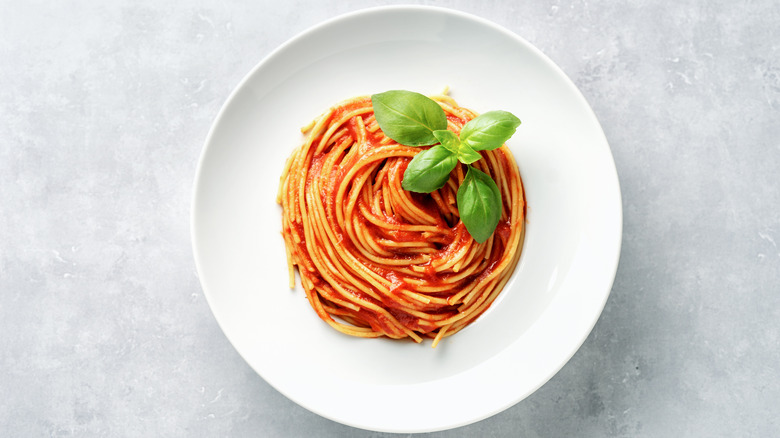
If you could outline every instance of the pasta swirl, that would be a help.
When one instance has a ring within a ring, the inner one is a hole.
[[[411,193],[400,188],[404,172],[411,158],[425,149],[400,145],[384,135],[374,118],[370,97],[360,97],[345,101],[333,107],[304,129],[307,139],[288,159],[281,178],[278,200],[282,207],[282,232],[286,246],[291,288],[296,284],[294,272],[297,267],[308,301],[319,317],[337,330],[352,336],[406,338],[419,342],[424,338],[434,338],[433,345],[467,326],[491,305],[509,279],[519,259],[524,235],[525,203],[522,183],[515,160],[507,146],[481,153],[483,158],[472,165],[496,180],[502,197],[501,219],[493,235],[481,244],[474,241],[459,218],[455,194],[465,175],[465,165],[457,164],[444,187],[429,194]],[[434,96],[447,115],[448,129],[458,133],[464,124],[477,116],[472,111],[458,106],[450,96]]]

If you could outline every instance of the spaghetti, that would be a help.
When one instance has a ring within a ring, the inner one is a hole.
[[[490,151],[482,151],[482,159],[472,165],[496,180],[502,196],[501,219],[493,235],[481,244],[474,241],[459,218],[455,193],[465,177],[465,165],[457,164],[444,187],[429,194],[412,193],[402,189],[401,184],[406,166],[415,155],[425,149],[400,145],[384,135],[374,117],[370,97],[359,97],[339,103],[302,130],[308,134],[305,143],[293,152],[284,168],[277,201],[282,205],[283,235],[286,247],[291,289],[295,284],[294,270],[297,266],[308,301],[321,319],[340,332],[360,337],[410,338],[417,342],[433,337],[433,347],[444,337],[454,334],[472,322],[492,304],[508,280],[519,260],[524,234],[525,204],[522,182],[513,156],[506,146]],[[477,114],[459,106],[448,96],[434,96],[434,100],[446,111],[449,130],[459,133],[463,125]]]

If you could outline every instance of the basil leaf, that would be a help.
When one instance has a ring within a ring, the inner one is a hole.
[[[457,191],[457,203],[460,214],[460,218],[475,241],[481,243],[487,240],[493,233],[501,217],[502,203],[500,192],[496,184],[490,176],[468,165],[468,170],[463,182]]]
[[[505,111],[489,111],[473,119],[464,125],[461,131],[460,138],[461,142],[469,146],[476,151],[485,150],[492,150],[501,147],[515,132],[521,122],[517,117],[510,113]]]
[[[403,177],[402,186],[404,190],[421,193],[429,193],[443,187],[446,183],[449,177],[450,172],[454,169],[458,161],[456,155],[441,145],[437,145],[416,155],[407,166]]]
[[[446,130],[437,130],[432,132],[434,136],[441,144],[443,146],[454,154],[457,154],[460,146],[460,141],[457,135],[453,132],[445,129]]]
[[[443,130],[447,128],[447,121],[445,113],[438,103],[421,94],[403,90],[392,90],[383,93],[372,95],[371,99],[375,117],[381,129],[388,137],[401,144],[409,146],[422,146],[434,144],[438,142],[432,133],[436,130]]]
[[[440,130],[432,132],[434,135],[445,148],[456,154],[459,161],[465,164],[470,164],[482,158],[480,154],[461,142],[456,134],[448,130]]]
[[[476,151],[466,144],[461,142],[457,157],[459,161],[465,164],[470,164],[482,158],[481,154]]]

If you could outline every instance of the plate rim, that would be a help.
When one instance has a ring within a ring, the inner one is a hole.
[[[579,350],[599,320],[610,295],[619,265],[622,248],[623,216],[622,196],[617,170],[608,140],[597,117],[580,90],[562,69],[538,48],[514,32],[488,19],[463,11],[446,7],[422,5],[387,5],[363,8],[331,17],[301,31],[285,41],[266,55],[249,70],[231,91],[215,116],[202,146],[197,164],[190,201],[190,235],[193,255],[200,285],[212,314],[220,329],[238,354],[253,371],[274,389],[300,406],[320,416],[342,424],[366,430],[395,433],[420,433],[446,430],[463,426],[483,420],[503,411],[525,399],[545,384],[561,370]],[[514,399],[499,407],[461,421],[449,421],[445,426],[419,427],[379,428],[327,414],[299,400],[267,379],[248,360],[231,338],[214,310],[215,293],[209,290],[203,277],[202,258],[199,254],[197,233],[198,227],[197,209],[199,192],[207,156],[214,137],[227,111],[259,70],[291,46],[302,40],[339,21],[352,19],[362,15],[379,14],[392,11],[425,11],[454,16],[484,25],[510,38],[527,49],[559,75],[572,94],[581,100],[590,117],[595,121],[602,144],[606,146],[610,167],[610,179],[614,178],[616,193],[616,215],[617,228],[615,232],[617,238],[614,257],[610,259],[609,268],[603,271],[609,273],[609,282],[601,301],[597,303],[598,311],[586,331],[582,331],[575,348],[542,379],[527,393],[515,395]]]

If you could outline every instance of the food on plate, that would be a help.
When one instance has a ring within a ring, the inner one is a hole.
[[[354,98],[338,103],[305,127],[306,141],[290,155],[281,178],[278,200],[282,207],[282,229],[290,272],[290,286],[294,287],[296,266],[308,301],[319,317],[341,333],[361,337],[409,338],[417,342],[432,337],[434,345],[472,323],[492,304],[509,279],[518,262],[524,238],[526,205],[520,173],[511,151],[504,145],[521,123],[513,114],[494,110],[481,115],[460,106],[446,94],[430,97],[407,91],[397,90]]]

